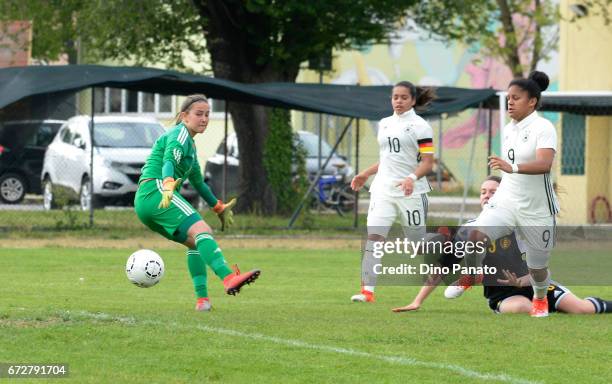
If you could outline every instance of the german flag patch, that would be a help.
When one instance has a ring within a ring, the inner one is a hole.
[[[432,154],[434,153],[433,140],[432,138],[427,138],[418,140],[417,141],[419,147],[419,151],[422,153],[427,154],[431,153]]]

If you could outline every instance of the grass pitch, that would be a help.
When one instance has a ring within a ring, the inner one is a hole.
[[[445,301],[439,288],[418,313],[393,314],[389,308],[409,303],[419,287],[380,287],[375,304],[351,304],[348,297],[357,292],[359,279],[359,249],[321,249],[321,240],[313,240],[319,246],[313,250],[225,248],[227,259],[245,269],[257,266],[263,270],[261,278],[235,298],[223,294],[220,282],[209,272],[210,292],[214,310],[210,313],[195,313],[194,299],[183,251],[176,248],[159,250],[166,264],[166,275],[158,286],[143,290],[128,283],[123,268],[131,249],[25,248],[0,248],[0,363],[69,363],[70,375],[63,381],[79,383],[123,382],[298,383],[472,383],[476,382],[543,383],[609,383],[612,379],[612,316],[598,315],[586,316],[553,314],[548,319],[532,319],[525,315],[493,315],[477,287],[457,301]],[[576,294],[612,298],[612,287],[571,287]],[[39,383],[40,379],[18,381]]]

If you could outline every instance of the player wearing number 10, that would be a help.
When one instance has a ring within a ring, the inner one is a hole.
[[[550,283],[548,264],[550,253],[554,245],[555,235],[555,216],[559,211],[559,205],[550,178],[550,172],[556,151],[557,139],[555,128],[549,121],[539,116],[536,110],[539,106],[541,94],[549,85],[548,75],[537,71],[531,73],[527,79],[523,78],[516,79],[510,82],[507,96],[508,114],[513,120],[502,129],[502,157],[493,156],[489,157],[489,165],[492,169],[504,171],[502,180],[496,193],[476,220],[468,225],[476,228],[470,235],[470,241],[492,241],[509,234],[515,229],[526,242],[526,260],[534,292],[531,315],[535,317],[544,317],[548,315],[547,290]]]
[[[362,292],[351,297],[352,302],[374,302],[374,291],[376,283],[376,276],[373,272],[374,266],[378,261],[373,257],[374,243],[385,240],[394,221],[399,217],[406,237],[412,240],[420,240],[425,234],[425,225],[427,210],[427,192],[432,190],[425,176],[432,170],[434,149],[432,128],[426,121],[415,113],[415,108],[425,107],[434,97],[434,89],[418,87],[407,81],[401,81],[393,87],[391,101],[394,112],[392,116],[383,119],[379,122],[377,138],[380,149],[379,154],[380,160],[353,178],[350,186],[357,191],[363,187],[369,176],[376,175],[370,189],[371,194],[367,220],[368,236],[362,261]]]

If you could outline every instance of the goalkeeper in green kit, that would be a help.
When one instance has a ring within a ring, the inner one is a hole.
[[[212,235],[212,230],[203,220],[201,215],[179,194],[182,180],[187,178],[200,195],[219,217],[222,230],[233,223],[232,209],[235,204],[235,198],[226,204],[217,199],[210,189],[204,182],[198,161],[193,137],[197,134],[205,131],[209,121],[209,105],[205,95],[190,95],[183,103],[175,126],[168,131],[157,140],[143,168],[135,198],[135,210],[140,220],[152,230],[171,240],[187,246],[187,261],[197,298],[196,311],[207,311],[211,309],[207,288],[207,265],[223,282],[226,293],[234,295],[240,291],[241,287],[256,280],[261,271],[255,270],[241,274],[237,267],[232,272]]]

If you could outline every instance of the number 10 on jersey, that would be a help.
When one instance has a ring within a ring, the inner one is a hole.
[[[399,139],[394,137],[395,138],[388,137],[388,139],[389,149],[390,153],[399,153],[400,151],[400,143]]]

